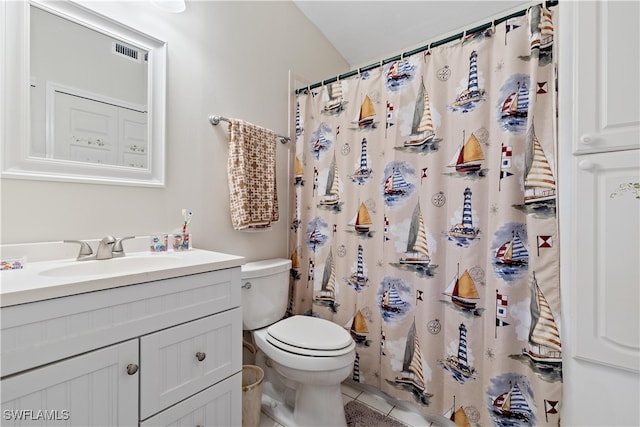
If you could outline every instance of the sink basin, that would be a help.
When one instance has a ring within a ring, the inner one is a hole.
[[[63,297],[145,283],[171,279],[238,267],[243,263],[244,259],[238,256],[193,248],[184,251],[157,253],[149,252],[149,236],[143,236],[127,241],[127,256],[105,260],[76,261],[77,248],[61,241],[7,245],[0,245],[4,259],[11,257],[21,257],[27,260],[22,269],[6,270],[0,271],[0,308]],[[92,240],[94,247],[98,242]]]
[[[106,275],[134,273],[170,268],[180,264],[180,261],[176,258],[164,255],[136,257],[126,257],[104,260],[77,261],[73,261],[68,264],[40,271],[39,274],[43,276],[56,277],[68,277],[83,276]]]

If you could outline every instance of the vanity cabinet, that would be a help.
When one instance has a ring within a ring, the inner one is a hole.
[[[19,416],[37,425],[173,425],[188,421],[192,425],[241,425],[241,351],[240,267],[219,270],[6,307],[1,308],[2,372],[2,425],[24,425]]]
[[[136,425],[138,420],[138,385],[139,377],[137,373],[127,374],[126,367],[131,364],[135,365],[138,359],[138,340],[130,340],[125,342],[31,370],[2,381],[2,425],[33,425],[63,425],[92,426],[90,425],[129,426]]]
[[[208,426],[241,426],[241,420],[234,415],[241,410],[241,400],[242,374],[238,373],[186,400],[179,403],[140,423],[140,427],[175,426],[185,427]]]
[[[177,402],[181,401],[207,387],[235,374],[241,369],[236,348],[228,344],[234,343],[234,338],[242,336],[242,331],[237,329],[242,322],[240,309],[236,309],[208,317],[145,336],[140,338],[141,360],[141,391],[140,402],[141,420],[146,418]]]

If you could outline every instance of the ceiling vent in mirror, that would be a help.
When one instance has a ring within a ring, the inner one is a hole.
[[[123,44],[119,42],[112,42],[112,53],[121,56],[126,57],[126,58],[136,62],[141,62],[141,52],[136,49]]]

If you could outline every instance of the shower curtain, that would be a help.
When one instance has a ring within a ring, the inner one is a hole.
[[[398,59],[354,76],[297,95],[295,167],[292,194],[290,246],[292,263],[290,314],[307,314],[331,320],[349,330],[357,344],[352,380],[375,387],[395,398],[411,402],[426,414],[445,415],[461,425],[558,425],[561,400],[562,371],[556,183],[556,78],[553,52],[553,11],[537,5],[523,15],[474,34],[465,34],[461,40]]]

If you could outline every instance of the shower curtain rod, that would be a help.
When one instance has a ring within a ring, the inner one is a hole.
[[[491,21],[487,23],[456,34],[451,36],[428,44],[423,46],[360,68],[348,72],[329,79],[312,84],[312,85],[294,90],[296,95],[302,92],[317,88],[321,86],[329,84],[376,68],[387,64],[424,51],[462,38],[468,34],[472,34],[481,31],[485,30],[513,18],[525,15],[531,6],[530,7],[520,10],[508,15]],[[539,4],[548,7],[556,6],[560,0],[548,0]]]
[[[228,123],[230,123],[230,119],[227,118],[222,116],[216,115],[211,115],[209,118],[210,123],[213,125],[217,125],[221,122],[219,121],[224,121]],[[290,142],[290,138],[282,135],[278,135],[278,139],[279,138],[281,143],[284,144]]]

